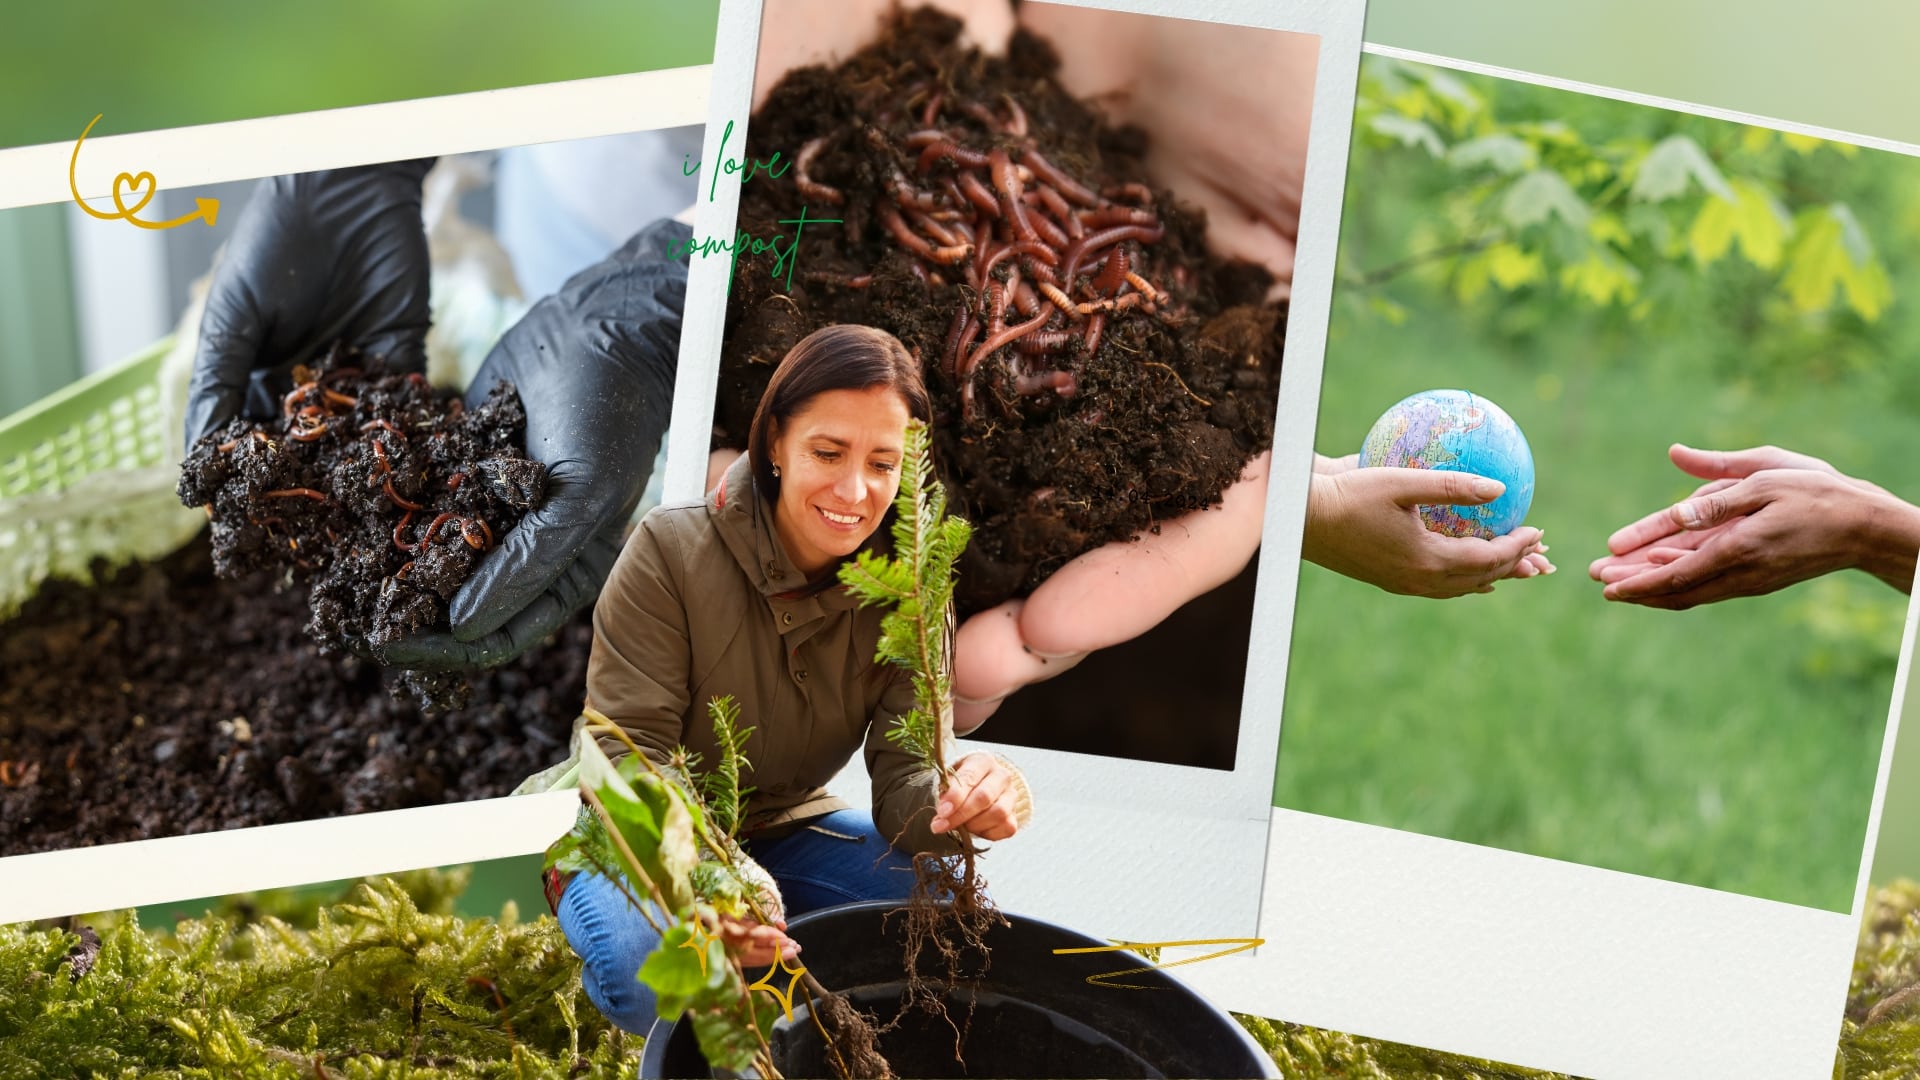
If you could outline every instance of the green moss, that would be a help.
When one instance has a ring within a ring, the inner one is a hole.
[[[181,921],[171,932],[144,930],[131,915],[100,921],[99,946],[90,968],[76,980],[69,954],[83,939],[72,932],[15,925],[0,927],[0,1078],[59,1075],[150,1080],[369,1078],[532,1078],[632,1076],[631,1051],[640,1044],[615,1032],[584,999],[577,961],[551,918],[521,924],[510,905],[500,919],[462,919],[445,913],[465,877],[429,872],[357,885],[351,900],[318,908],[308,929],[267,913],[245,927],[226,914]]]

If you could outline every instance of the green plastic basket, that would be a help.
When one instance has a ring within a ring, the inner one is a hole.
[[[0,421],[0,618],[13,613],[49,575],[87,580],[97,559],[113,566],[137,558],[158,558],[178,548],[204,524],[203,514],[180,506],[174,494],[179,433],[164,400],[162,378],[172,339],[168,337],[113,368],[81,380]]]

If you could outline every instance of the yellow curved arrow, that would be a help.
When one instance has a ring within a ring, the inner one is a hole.
[[[75,144],[69,166],[69,184],[75,202],[90,216],[104,220],[124,220],[138,227],[148,229],[166,229],[175,227],[196,219],[204,219],[209,227],[216,225],[219,199],[195,197],[196,210],[177,218],[158,222],[142,220],[135,215],[151,201],[157,192],[157,180],[151,172],[143,171],[137,174],[122,172],[114,177],[111,193],[116,212],[108,213],[89,206],[79,194],[75,177],[80,149],[92,128],[104,114],[98,114],[88,124]],[[124,203],[123,187],[141,195],[131,208]]]

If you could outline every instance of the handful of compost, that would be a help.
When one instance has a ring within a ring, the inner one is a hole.
[[[503,381],[471,412],[456,395],[436,393],[422,375],[390,373],[383,362],[338,345],[315,368],[295,367],[295,387],[282,399],[282,416],[261,424],[237,418],[196,443],[185,458],[177,491],[184,505],[204,507],[210,519],[215,572],[230,578],[267,565],[286,568],[285,582],[311,582],[309,634],[328,652],[344,647],[374,652],[408,635],[449,628],[448,603],[494,543],[545,497],[546,468],[522,455],[526,417],[514,385]],[[469,687],[461,677],[406,671],[400,681],[430,712],[463,705]]]

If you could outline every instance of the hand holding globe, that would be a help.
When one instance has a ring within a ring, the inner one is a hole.
[[[1429,391],[1398,403],[1377,422],[1362,453],[1339,459],[1318,459],[1311,487],[1303,557],[1319,565],[1394,593],[1442,598],[1492,591],[1495,581],[1554,573],[1540,529],[1519,525],[1530,505],[1533,479],[1531,456],[1517,426],[1493,403],[1461,391]]]

